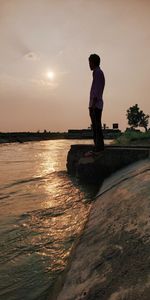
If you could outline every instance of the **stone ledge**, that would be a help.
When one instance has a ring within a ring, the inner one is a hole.
[[[72,145],[70,151],[68,152],[67,163],[67,169],[69,174],[75,176],[81,181],[92,183],[100,183],[103,179],[107,177],[114,172],[132,163],[142,159],[148,158],[150,153],[150,147],[130,147],[106,146],[105,150],[103,154],[97,157],[84,157],[85,153],[93,149],[93,145]]]

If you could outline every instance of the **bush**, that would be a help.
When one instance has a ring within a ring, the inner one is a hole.
[[[131,142],[138,141],[136,142],[140,141],[142,142],[143,141],[150,140],[150,131],[146,132],[142,133],[144,132],[128,131],[126,132],[124,132],[121,136],[116,139],[115,143],[118,144],[124,144],[122,145],[130,144]]]

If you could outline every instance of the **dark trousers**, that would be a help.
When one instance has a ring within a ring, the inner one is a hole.
[[[89,108],[89,112],[92,124],[93,133],[93,137],[95,146],[95,150],[98,151],[104,150],[104,142],[102,130],[101,120],[102,114],[102,110],[97,108]]]

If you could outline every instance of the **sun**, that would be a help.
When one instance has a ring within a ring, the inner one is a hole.
[[[48,71],[47,73],[47,77],[49,80],[53,80],[55,76],[54,72],[52,71]]]

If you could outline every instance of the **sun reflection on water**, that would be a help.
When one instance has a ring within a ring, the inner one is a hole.
[[[7,288],[7,284],[14,286],[14,281],[24,287],[24,281],[28,288],[34,289],[31,285],[32,280],[37,281],[34,285],[35,291],[40,286],[39,282],[42,281],[41,285],[43,290],[43,281],[45,281],[48,287],[53,285],[58,275],[66,266],[67,260],[74,243],[82,230],[90,210],[91,204],[87,203],[88,198],[79,185],[74,183],[68,175],[65,168],[67,152],[70,147],[70,141],[44,141],[36,143],[29,143],[17,146],[13,144],[13,153],[9,146],[7,156],[3,154],[3,160],[9,160],[9,156],[13,157],[13,173],[11,164],[3,165],[4,174],[11,174],[9,181],[7,177],[7,187],[4,186],[4,194],[7,199],[1,208],[4,226],[6,219],[7,225],[7,229],[2,236],[5,242],[3,245],[3,253],[5,253],[5,259],[3,255],[1,261],[10,262],[10,276],[6,275],[8,280],[3,279],[3,283]]]
[[[59,141],[55,140],[57,141],[52,141],[42,142],[42,151],[38,151],[40,152],[36,154],[35,160],[37,161],[35,173],[35,176],[44,176],[53,172],[55,172],[61,169],[64,170],[66,167],[66,160],[67,154],[66,152],[64,157],[64,151],[63,147],[61,150],[61,145]],[[62,156],[60,155],[60,151],[62,151]]]

